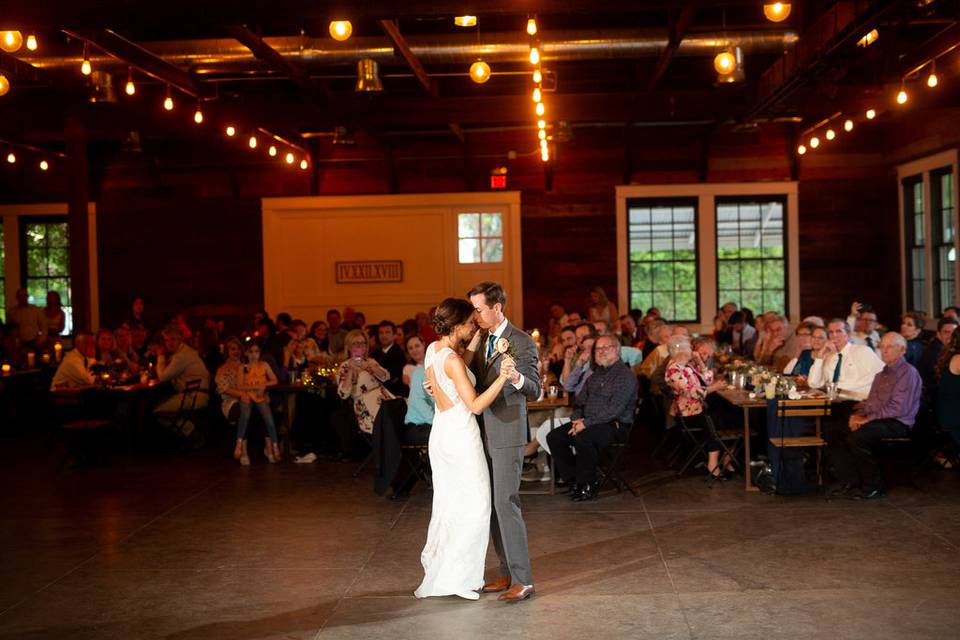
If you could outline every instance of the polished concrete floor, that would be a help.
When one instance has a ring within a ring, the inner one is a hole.
[[[418,601],[411,595],[421,576],[418,558],[430,513],[430,495],[420,490],[407,501],[393,502],[374,496],[369,475],[353,480],[351,466],[336,463],[240,467],[217,452],[116,459],[104,467],[65,474],[54,473],[52,455],[9,441],[0,452],[0,638],[33,639],[220,638],[514,638],[558,640],[568,638],[957,638],[960,619],[960,472],[943,472],[921,481],[920,488],[894,487],[887,499],[867,503],[745,494],[739,482],[708,488],[700,479],[636,469],[642,496],[607,494],[595,503],[575,505],[563,497],[529,496],[523,499],[538,596],[515,606],[485,595],[477,603],[451,598]]]

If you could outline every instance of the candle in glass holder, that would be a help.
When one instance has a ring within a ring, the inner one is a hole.
[[[44,365],[49,365],[50,363],[51,358],[49,353],[43,353],[41,356],[41,360]]]
[[[60,363],[62,358],[62,350],[63,348],[62,343],[58,342],[54,344],[55,359],[57,363]]]
[[[11,371],[12,368],[10,364],[5,363],[1,366],[0,367],[0,372],[2,372],[2,375],[6,376],[10,375]]]
[[[532,340],[533,339],[538,346],[540,343],[541,334],[537,328],[536,329],[535,327],[531,333]]]
[[[27,354],[27,362],[28,368],[34,368],[36,365],[36,353],[30,350]]]

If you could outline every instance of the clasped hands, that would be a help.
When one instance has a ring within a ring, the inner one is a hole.
[[[576,435],[584,431],[586,427],[583,419],[577,419],[570,422],[571,426],[567,433],[570,435]]]
[[[500,374],[513,384],[517,384],[520,380],[521,373],[516,369],[516,363],[512,357],[505,355],[500,366]]]

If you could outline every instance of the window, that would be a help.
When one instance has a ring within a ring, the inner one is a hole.
[[[47,291],[55,291],[60,294],[66,318],[65,333],[72,333],[72,314],[69,263],[69,242],[68,223],[62,218],[49,217],[42,220],[25,220],[22,226],[23,232],[21,245],[26,251],[21,251],[24,279],[23,285],[27,289],[30,303],[41,307],[45,307]]]
[[[497,263],[503,261],[503,227],[502,214],[498,212],[489,213],[459,213],[458,221],[459,262],[463,264],[482,263]]]
[[[771,197],[752,197],[754,198],[717,199],[716,216],[718,304],[734,301],[741,307],[748,307],[756,314],[769,311],[787,315],[785,235],[784,231],[785,199]]]
[[[907,250],[906,271],[907,295],[907,304],[910,310],[927,311],[925,264],[923,176],[913,176],[902,181],[904,205],[904,236]]]
[[[931,202],[933,218],[932,233],[932,242],[935,251],[933,263],[934,267],[933,279],[934,313],[938,316],[942,315],[943,309],[955,303],[955,284],[956,254],[954,220],[955,208],[952,166],[931,172]]]
[[[695,322],[699,321],[698,304],[698,281],[696,221],[697,199],[671,199],[667,200],[631,200],[627,203],[628,213],[629,296],[630,307],[644,310],[656,306],[666,320],[678,322]]]

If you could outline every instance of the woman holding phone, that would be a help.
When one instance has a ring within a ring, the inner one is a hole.
[[[341,398],[351,403],[357,426],[363,432],[370,434],[373,430],[373,425],[383,401],[396,398],[381,384],[390,379],[390,373],[369,356],[367,334],[362,330],[356,329],[349,332],[345,338],[344,360],[337,370],[338,393]],[[349,424],[345,425],[338,421],[337,429],[342,451],[346,454],[352,453],[354,434]]]

